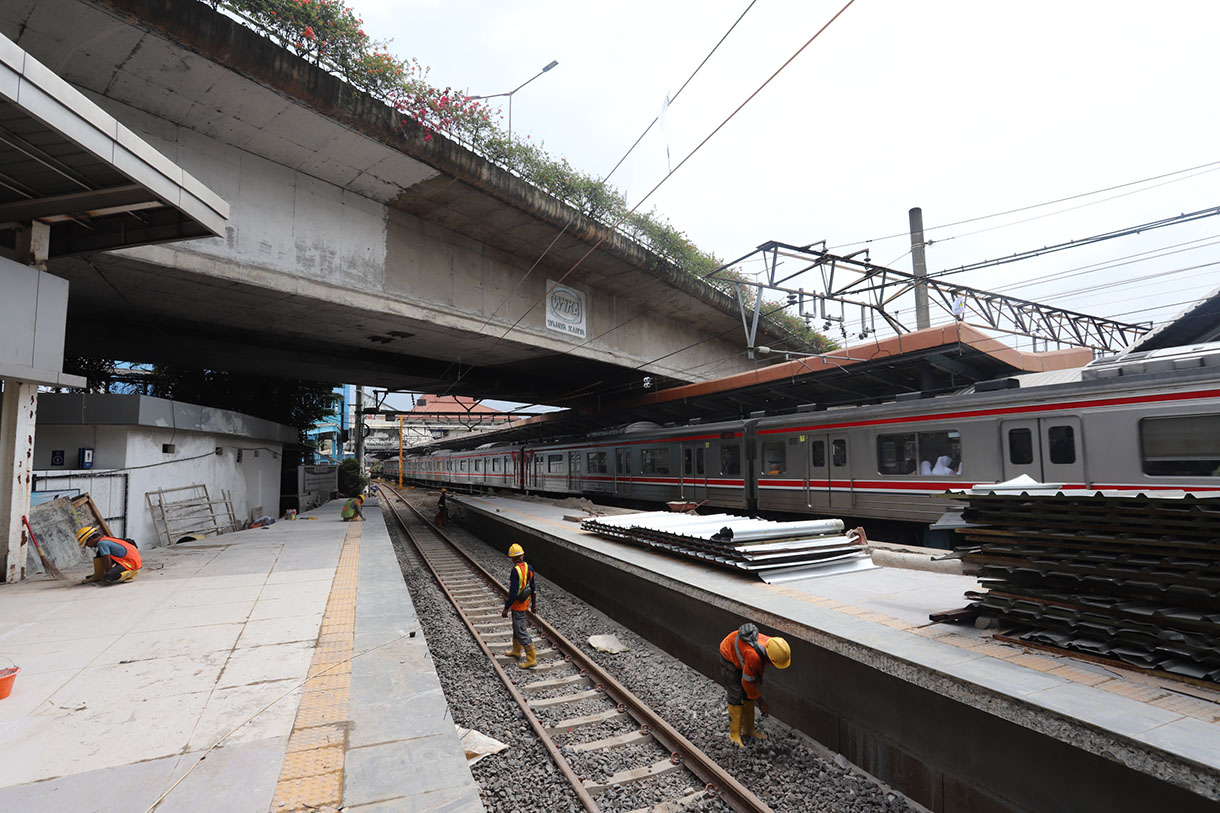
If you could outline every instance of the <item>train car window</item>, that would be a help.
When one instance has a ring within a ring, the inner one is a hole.
[[[832,464],[836,467],[845,467],[847,464],[847,443],[845,439],[834,439],[831,445],[831,452]]]
[[[462,459],[459,464],[459,468],[460,472],[468,472],[468,460]]]
[[[1072,464],[1076,462],[1076,451],[1074,433],[1074,428],[1069,425],[1061,425],[1048,427],[1049,455],[1051,464]]]
[[[587,453],[587,471],[592,474],[603,474],[607,472],[607,454],[603,450],[602,452],[591,452]]]
[[[705,475],[705,449],[701,447],[696,450],[696,475]]]
[[[961,450],[960,433],[955,430],[878,435],[877,442],[878,472],[884,475],[958,476],[961,472]]]
[[[764,443],[762,449],[762,475],[783,475],[786,470],[786,447],[783,441]]]
[[[552,454],[547,456],[547,473],[562,473],[563,469],[563,455],[559,454]]]
[[[569,454],[570,460],[570,473],[581,473],[582,460],[581,455],[577,452],[573,452]]]
[[[501,460],[498,456],[491,459],[491,469],[492,473],[499,473],[501,466]]]
[[[1009,429],[1008,436],[1009,458],[1011,463],[1017,465],[1027,465],[1033,463],[1033,437],[1031,429],[1026,428]]]
[[[665,447],[641,450],[641,474],[669,474],[670,470],[669,459],[669,450]]]
[[[877,437],[878,473],[885,475],[902,475],[918,473],[918,442],[916,433],[883,434]]]
[[[693,454],[693,450],[688,447],[683,449],[683,474],[689,476],[694,473]]]
[[[1139,425],[1143,471],[1150,476],[1220,477],[1220,414],[1142,419]]]
[[[476,459],[474,462],[474,472],[482,472],[482,459]]]
[[[738,444],[722,446],[720,455],[721,463],[721,474],[737,476],[741,475],[741,449]]]
[[[811,465],[816,468],[821,468],[826,466],[826,457],[825,442],[821,440],[816,440],[811,443]]]
[[[632,473],[630,453],[630,449],[620,449],[616,451],[618,475],[629,475]]]

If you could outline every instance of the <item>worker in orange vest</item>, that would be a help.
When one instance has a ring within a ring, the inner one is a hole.
[[[790,647],[784,638],[762,635],[754,624],[746,623],[723,639],[720,645],[722,679],[726,689],[730,723],[730,740],[739,747],[744,747],[742,736],[760,740],[767,739],[767,735],[755,730],[754,707],[756,702],[764,717],[769,713],[768,705],[760,692],[766,665],[770,664],[779,669],[788,668],[791,660]]]
[[[93,575],[84,579],[81,583],[95,583],[103,586],[133,580],[142,566],[141,556],[134,542],[124,539],[105,536],[96,527],[88,526],[79,530],[77,534],[78,544],[95,549],[94,568]]]
[[[519,657],[523,651],[527,659],[518,665],[524,669],[533,668],[537,663],[535,647],[532,642],[526,619],[526,611],[536,612],[536,589],[533,569],[525,562],[523,548],[518,544],[512,544],[508,552],[513,564],[507,597],[501,617],[508,617],[511,610],[513,637],[512,648],[503,654],[513,657]]]

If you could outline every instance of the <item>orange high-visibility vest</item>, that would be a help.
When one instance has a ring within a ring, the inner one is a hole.
[[[122,539],[110,537],[102,537],[102,539],[115,543],[123,547],[125,551],[124,556],[111,556],[112,560],[121,565],[127,570],[138,570],[142,568],[142,558],[137,548],[132,544]]]
[[[739,638],[738,631],[734,631],[722,640],[720,647],[720,655],[742,671],[742,684],[746,697],[751,700],[756,700],[761,695],[757,685],[761,683],[766,664],[766,658],[760,656],[755,648]],[[759,648],[764,652],[770,637],[760,633],[757,638]]]
[[[518,592],[510,609],[516,611],[524,611],[529,609],[534,575],[532,569],[526,562],[514,565],[518,579]]]

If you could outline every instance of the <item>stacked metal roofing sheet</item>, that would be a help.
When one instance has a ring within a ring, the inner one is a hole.
[[[980,579],[987,592],[967,594],[983,614],[997,616],[1018,628],[1017,639],[1198,679],[1220,682],[1220,499],[1189,495],[1123,495],[1045,490],[1040,493],[1001,491],[963,494],[968,503],[962,517],[972,525],[959,531],[976,549],[963,558],[980,567]]]
[[[862,536],[853,530],[845,532],[843,522],[838,519],[779,522],[722,514],[704,516],[669,512],[644,512],[632,514],[596,517],[584,520],[581,527],[600,535],[734,569],[758,574],[765,581],[772,582],[872,567]]]

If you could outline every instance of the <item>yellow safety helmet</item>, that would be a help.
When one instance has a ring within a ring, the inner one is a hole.
[[[524,552],[523,548],[519,544],[513,543],[508,550],[508,554],[510,557],[523,556]]]
[[[357,495],[356,499],[360,502],[363,503],[365,499],[363,495]]]
[[[789,645],[783,637],[771,637],[766,644],[766,650],[768,658],[773,665],[780,669],[785,669],[790,665],[791,659],[791,651]]]
[[[96,527],[92,526],[87,526],[79,529],[77,533],[77,537],[78,545],[82,546],[94,535],[100,533]]]

